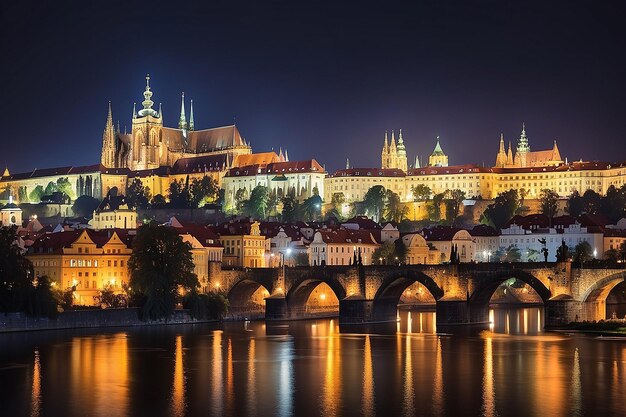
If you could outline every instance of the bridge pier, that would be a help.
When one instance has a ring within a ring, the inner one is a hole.
[[[572,299],[556,299],[545,302],[545,326],[561,326],[566,325],[572,322],[593,321],[597,321],[606,319],[606,300],[588,301],[585,302]]]
[[[374,303],[372,300],[368,300],[358,297],[348,297],[339,301],[339,324],[361,324],[385,321],[375,317],[374,312]],[[395,320],[395,313],[392,319]]]
[[[269,321],[276,320],[284,320],[290,318],[289,310],[285,296],[270,296],[265,299],[266,306],[265,313],[265,319]]]
[[[436,307],[436,316],[437,326],[454,325],[466,325],[485,324],[489,322],[489,303],[480,303],[462,300],[452,300],[446,301],[438,300]]]

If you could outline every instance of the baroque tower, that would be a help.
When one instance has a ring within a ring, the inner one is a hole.
[[[151,99],[153,94],[149,84],[150,78],[147,74],[144,94],[143,108],[136,115],[133,111],[132,130],[132,141],[129,168],[133,170],[154,169],[159,167],[160,163],[164,156],[163,153],[167,151],[167,147],[161,142],[161,133],[163,125],[162,115],[152,108],[154,103]]]
[[[400,128],[399,135],[397,151],[397,160],[396,158],[397,163],[395,168],[401,169],[402,171],[407,172],[408,168],[408,164],[406,150],[403,139],[402,135],[402,131]]]
[[[530,151],[530,147],[528,141],[525,130],[525,124],[523,123],[522,131],[517,146],[515,157],[515,167],[527,167],[527,155]]]

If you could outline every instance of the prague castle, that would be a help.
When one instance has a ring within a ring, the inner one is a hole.
[[[611,185],[619,187],[626,183],[626,165],[622,163],[592,162],[577,161],[569,163],[563,160],[555,140],[551,149],[532,152],[524,124],[513,154],[511,142],[506,152],[503,134],[501,135],[494,167],[487,167],[474,164],[456,165],[448,165],[448,156],[444,153],[438,136],[434,150],[428,159],[428,166],[421,167],[417,156],[413,166],[407,168],[407,153],[404,139],[400,133],[397,146],[393,132],[390,145],[386,133],[382,153],[381,168],[362,168],[348,167],[337,171],[326,178],[324,200],[330,202],[334,193],[343,193],[347,203],[363,201],[365,195],[372,186],[380,185],[397,193],[404,202],[413,201],[413,187],[422,184],[428,186],[433,195],[456,189],[463,191],[467,198],[494,199],[499,193],[513,189],[525,189],[527,198],[537,198],[543,189],[552,189],[562,197],[568,197],[574,190],[582,193],[589,189],[604,195]]]
[[[494,199],[499,193],[512,189],[525,189],[527,198],[537,198],[542,189],[552,189],[564,198],[576,190],[582,194],[587,189],[604,194],[611,185],[619,187],[626,183],[626,165],[602,162],[564,162],[555,140],[551,149],[532,151],[525,124],[515,146],[509,141],[507,148],[502,134],[493,167],[475,164],[451,165],[438,137],[425,167],[418,157],[410,165],[407,149],[414,145],[411,139],[405,141],[402,130],[384,134],[380,168],[356,168],[349,165],[331,175],[314,159],[290,161],[287,151],[254,153],[249,141],[243,138],[236,125],[197,130],[193,110],[193,101],[189,102],[189,113],[187,117],[185,98],[182,94],[179,119],[177,128],[164,126],[162,106],[155,109],[150,77],[147,76],[140,110],[133,107],[131,132],[122,132],[114,125],[112,107],[109,103],[103,135],[100,163],[86,166],[70,166],[36,170],[13,174],[6,168],[0,180],[0,201],[7,202],[11,196],[17,203],[40,203],[44,189],[61,181],[70,200],[85,195],[103,199],[113,187],[124,193],[128,184],[137,178],[150,189],[151,194],[167,196],[170,182],[211,176],[224,191],[226,210],[233,206],[236,193],[243,189],[248,196],[255,186],[264,185],[278,196],[290,194],[302,201],[318,192],[328,204],[335,193],[343,193],[347,203],[362,201],[368,189],[377,184],[396,192],[404,202],[413,200],[413,187],[422,184],[428,186],[433,195],[457,188],[469,198]]]

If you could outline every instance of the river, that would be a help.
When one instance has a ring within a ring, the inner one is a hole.
[[[401,312],[399,322],[381,332],[362,334],[338,327],[337,320],[302,321],[270,325],[263,322],[239,322],[214,325],[190,325],[101,330],[46,331],[0,335],[0,416],[177,416],[192,415],[233,416],[318,415],[531,416],[626,415],[626,341],[601,339],[590,336],[543,333],[541,309],[493,309],[491,329],[472,335],[437,334],[434,312]]]

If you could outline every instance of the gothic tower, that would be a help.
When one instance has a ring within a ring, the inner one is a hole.
[[[399,134],[397,150],[397,163],[396,168],[400,169],[406,173],[408,169],[408,164],[406,150],[403,140],[402,134],[402,130],[400,128]]]
[[[505,149],[505,145],[503,135],[501,132],[499,147],[499,150],[496,157],[495,167],[500,168],[502,168],[506,166],[507,162],[507,155]]]
[[[523,123],[522,131],[517,146],[515,157],[515,167],[527,167],[527,155],[530,151],[530,147],[528,141],[525,130],[525,124]]]
[[[112,168],[116,167],[116,161],[115,163],[116,153],[116,136],[113,124],[112,115],[111,104],[109,101],[108,108],[108,113],[104,131],[102,141],[101,164],[108,168]]]
[[[394,131],[392,129],[391,142],[389,148],[389,159],[388,168],[397,168],[397,150]]]
[[[159,167],[161,158],[165,147],[161,140],[161,133],[163,125],[162,115],[152,108],[154,103],[151,99],[153,94],[149,84],[150,76],[146,75],[146,85],[144,93],[143,109],[136,113],[133,110],[131,151],[129,168],[133,170],[153,169]]]
[[[387,131],[385,131],[384,143],[383,148],[381,154],[381,168],[384,169],[389,168],[389,149]]]

